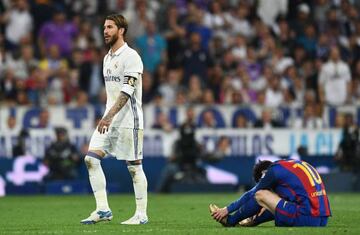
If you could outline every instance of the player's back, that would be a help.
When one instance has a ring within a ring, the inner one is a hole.
[[[289,201],[295,202],[299,205],[300,213],[305,215],[320,216],[329,216],[331,215],[329,203],[325,188],[321,178],[315,168],[308,163],[303,161],[287,160],[283,160],[274,163],[269,170],[271,169],[274,173],[277,183],[274,189],[279,196]]]

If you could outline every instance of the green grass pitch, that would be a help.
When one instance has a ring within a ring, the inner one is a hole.
[[[147,225],[138,226],[120,225],[119,222],[129,218],[134,211],[134,200],[133,195],[112,195],[108,198],[115,218],[110,222],[105,222],[92,225],[82,225],[78,222],[89,215],[95,204],[92,195],[68,196],[11,196],[0,198],[0,234],[171,234],[222,234],[287,234],[307,234],[311,235],[318,234],[324,235],[329,234],[360,234],[360,194],[330,194],[330,201],[333,215],[327,228],[277,228],[270,222],[254,228],[225,228],[211,219],[208,210],[208,204],[213,202],[223,206],[237,198],[240,194],[178,194],[164,195],[150,194],[148,211],[150,221]]]

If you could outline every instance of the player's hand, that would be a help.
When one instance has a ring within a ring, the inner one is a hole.
[[[211,214],[214,219],[218,221],[220,221],[225,217],[228,215],[228,211],[226,207],[222,208],[221,208],[217,210]]]
[[[109,129],[110,123],[111,125],[112,117],[111,119],[109,118],[104,117],[104,118],[100,120],[98,124],[98,128],[97,128],[100,134],[102,134],[106,133]]]

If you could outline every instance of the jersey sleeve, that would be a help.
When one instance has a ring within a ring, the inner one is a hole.
[[[141,76],[143,72],[143,65],[141,59],[139,55],[134,53],[133,55],[128,58],[125,62],[124,75],[124,80],[121,92],[122,91],[131,96],[135,90],[136,87],[138,83],[138,80],[141,79]]]
[[[125,78],[127,76],[134,77],[135,79],[139,79],[141,74],[143,73],[143,64],[140,57],[137,53],[134,53],[126,59],[124,66],[125,66],[124,70],[124,74]]]

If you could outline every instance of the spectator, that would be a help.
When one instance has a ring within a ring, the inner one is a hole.
[[[206,147],[206,152],[204,155],[203,159],[207,162],[211,163],[215,163],[220,161],[226,157],[231,155],[231,141],[229,137],[225,136],[220,136],[215,145],[211,144],[209,141]]]
[[[257,9],[257,13],[264,23],[268,25],[268,26],[272,26],[275,24],[275,20],[278,15],[286,15],[286,14],[288,10],[288,0],[274,0],[270,1],[266,0],[259,0],[259,5]]]
[[[169,70],[168,73],[167,78],[165,83],[165,81],[161,84],[159,85],[158,89],[159,93],[163,96],[165,104],[170,105],[174,104],[176,99],[176,95],[178,91],[181,88],[179,87],[180,81],[180,76],[179,71],[175,70]]]
[[[42,56],[45,56],[47,49],[54,45],[58,47],[60,55],[64,57],[70,56],[72,48],[72,43],[77,35],[78,31],[77,27],[73,22],[67,21],[65,12],[61,9],[57,9],[53,14],[53,19],[50,21],[45,23],[41,28],[39,33],[39,37],[38,41],[40,50],[41,50]]]
[[[75,92],[68,86],[69,82],[68,83],[69,77],[69,70],[65,67],[60,67],[57,71],[57,75],[53,77],[48,84],[47,95],[47,100],[49,105],[57,105],[67,103],[69,103],[71,96],[73,96]]]
[[[293,30],[290,27],[288,20],[283,16],[279,17],[278,16],[277,24],[271,29],[273,30],[276,37],[277,44],[282,46],[284,49],[284,53],[288,55],[293,53],[293,51],[295,47],[295,34]]]
[[[214,105],[215,103],[215,99],[213,91],[210,89],[205,89],[203,93],[202,102],[202,104],[209,105]]]
[[[213,37],[213,33],[212,29],[204,25],[204,11],[198,8],[194,2],[190,2],[187,4],[188,8],[188,13],[186,21],[186,27],[187,37],[191,39],[191,35],[195,34],[194,33],[199,35],[199,47],[207,51],[209,48],[210,41]]]
[[[207,128],[224,128],[225,126],[224,121],[223,121],[221,116],[218,115],[215,110],[207,109],[201,114],[200,115],[198,125],[198,127]]]
[[[164,112],[160,112],[156,115],[156,120],[155,122],[152,126],[153,129],[161,130],[168,133],[172,131],[173,129],[173,127],[169,120],[167,116]]]
[[[4,78],[0,80],[0,97],[1,97],[8,103],[13,103],[16,101],[16,97],[18,92],[16,86],[16,79],[14,70],[10,68],[9,68],[5,71],[5,75]]]
[[[100,91],[104,85],[103,84],[102,63],[101,56],[101,52],[99,49],[95,48],[91,48],[90,51],[91,57],[90,55],[90,60],[85,62],[80,65],[79,76],[79,88],[83,91],[87,93],[88,93],[89,97],[91,103],[95,103],[97,102]]]
[[[56,136],[56,140],[47,148],[45,153],[44,164],[48,166],[50,171],[47,177],[48,180],[67,180],[76,179],[78,172],[78,167],[81,159],[77,150],[75,146],[71,144],[68,138],[67,129],[60,127],[55,129]]]
[[[22,129],[19,134],[17,138],[17,143],[13,146],[12,150],[12,154],[14,158],[21,156],[23,156],[27,154],[27,140],[29,137],[29,133],[26,129]]]
[[[201,103],[201,100],[203,95],[203,91],[201,82],[199,77],[195,75],[192,75],[189,80],[189,84],[188,86],[189,90],[188,95],[189,102],[193,104],[197,104]]]
[[[337,112],[339,113],[336,113],[334,126],[336,128],[343,128],[345,124],[345,114],[341,112]]]
[[[33,26],[33,20],[32,16],[29,11],[28,1],[24,0],[17,0],[13,1],[13,5],[4,15],[0,17],[0,22],[6,24],[5,35],[5,47],[10,50],[17,49],[20,45],[22,40],[25,41],[31,41]]]
[[[234,128],[249,128],[249,125],[248,120],[246,116],[247,115],[241,114],[240,114],[236,117],[235,121],[235,125]]]
[[[178,89],[176,95],[175,105],[178,106],[186,105],[188,104],[187,93],[185,90],[186,89]]]
[[[311,57],[315,56],[316,52],[317,43],[316,30],[314,25],[306,25],[304,29],[304,35],[299,37],[297,41],[306,51],[308,55],[312,56]]]
[[[30,70],[38,66],[39,62],[35,57],[34,55],[34,51],[33,47],[29,44],[27,44],[20,47],[20,57],[12,62],[14,63],[7,66],[14,68],[15,73],[16,77],[23,80],[27,79],[30,75]]]
[[[46,57],[40,61],[39,66],[44,72],[47,76],[51,77],[56,75],[60,69],[64,67],[68,67],[67,61],[61,57],[60,53],[59,48],[56,44],[54,44],[49,47],[48,52]]]
[[[277,121],[272,118],[272,110],[270,109],[264,109],[262,110],[261,119],[259,119],[254,123],[254,127],[256,128],[269,129],[282,127],[281,123]]]
[[[144,71],[144,73],[142,77],[142,83],[143,87],[142,100],[144,104],[148,104],[149,102],[153,100],[156,92],[155,86],[151,73]]]
[[[74,44],[73,46],[74,48],[78,48],[82,50],[86,50],[93,44],[94,44],[95,37],[93,36],[94,30],[93,32],[91,22],[84,20],[83,20],[80,22],[79,31],[75,39],[74,40]]]
[[[296,118],[293,123],[292,127],[298,129],[304,129],[302,128],[309,129],[320,129],[325,127],[322,119],[316,115],[316,111],[314,105],[315,104],[307,104],[304,109],[302,117]]]
[[[242,2],[240,2],[237,7],[233,12],[229,12],[232,13],[231,17],[229,21],[230,27],[230,29],[233,34],[242,35],[247,38],[251,38],[252,37],[254,33],[250,22],[248,18],[249,18],[250,13],[251,10],[249,4]]]
[[[245,37],[240,34],[234,37],[234,42],[233,40],[231,52],[235,58],[235,59],[239,61],[245,59],[246,59],[247,53],[247,48],[246,41]]]
[[[336,47],[331,48],[330,57],[327,63],[322,66],[319,76],[319,87],[318,85],[320,100],[321,102],[326,104],[338,106],[350,102],[350,95],[351,75],[349,66],[345,62],[341,60],[340,55],[340,50]]]
[[[128,30],[127,35],[129,44],[136,43],[137,38],[142,36],[142,35],[146,34],[146,30],[148,22],[149,21],[154,21],[154,17],[151,10],[147,6],[148,2],[146,1],[129,1],[125,4],[128,5],[128,9],[131,10],[127,12],[130,16],[125,18],[129,19],[128,20]],[[131,5],[135,5],[132,8]],[[130,9],[133,8],[135,9]]]
[[[156,26],[153,21],[148,21],[146,25],[146,33],[136,38],[136,47],[138,48],[144,64],[144,68],[150,72],[154,72],[157,67],[161,62],[166,60],[166,49],[167,47],[166,42],[162,35],[157,32]]]
[[[347,114],[345,120],[343,127],[343,137],[339,145],[336,153],[334,158],[337,163],[342,171],[348,171],[358,173],[358,168],[360,165],[360,154],[359,149],[360,151],[359,144],[360,144],[359,139],[359,129],[353,122],[351,114]]]
[[[51,128],[51,124],[49,123],[50,115],[49,111],[46,109],[41,109],[39,113],[38,120],[37,124],[34,126],[32,127],[37,128],[45,129],[50,128]]]
[[[332,5],[328,3],[331,1],[327,0],[317,0],[316,2],[315,0],[314,15],[314,19],[317,23],[319,27],[320,31],[320,32],[324,32],[325,28],[326,20],[326,15],[329,10],[331,6]]]
[[[330,48],[330,44],[328,35],[324,33],[322,33],[318,36],[317,40],[316,49],[316,57],[324,61],[325,61],[328,56],[329,56]]]
[[[275,75],[271,77],[269,81],[268,80],[269,85],[265,92],[266,100],[266,106],[271,107],[273,108],[278,107],[282,104],[284,100],[283,91],[281,88],[280,79],[278,76],[279,75]]]
[[[231,21],[230,15],[224,12],[222,8],[223,4],[219,1],[215,0],[210,2],[210,7],[209,12],[206,12],[203,19],[203,23],[205,26],[214,30],[214,37],[219,37],[225,39],[227,38],[229,29],[231,25],[230,23]]]
[[[202,155],[200,146],[197,142],[195,138],[195,127],[193,123],[191,115],[181,126],[179,130],[180,134],[180,138],[174,143],[173,153],[163,171],[159,183],[158,181],[157,190],[159,192],[170,192],[172,183],[176,180],[184,180],[188,182],[204,182],[205,180],[204,170],[198,166],[198,162]]]
[[[176,5],[170,5],[167,10],[164,26],[162,26],[161,31],[163,33],[166,40],[167,48],[168,67],[171,69],[176,69],[180,68],[182,59],[182,55],[181,53],[184,49],[184,43],[186,32],[184,25],[184,18],[180,17]]]
[[[304,36],[304,30],[306,25],[310,25],[314,22],[312,22],[311,14],[311,10],[308,4],[304,3],[300,3],[302,4],[297,5],[297,9],[296,17],[291,23],[291,27],[295,32],[297,37]]]
[[[212,59],[209,54],[208,50],[201,47],[201,37],[199,33],[193,32],[190,36],[189,44],[187,48],[184,52],[184,59],[183,63],[184,69],[184,78],[183,83],[187,84],[191,76],[195,75],[199,76],[203,84],[207,79],[209,70],[212,66]]]

